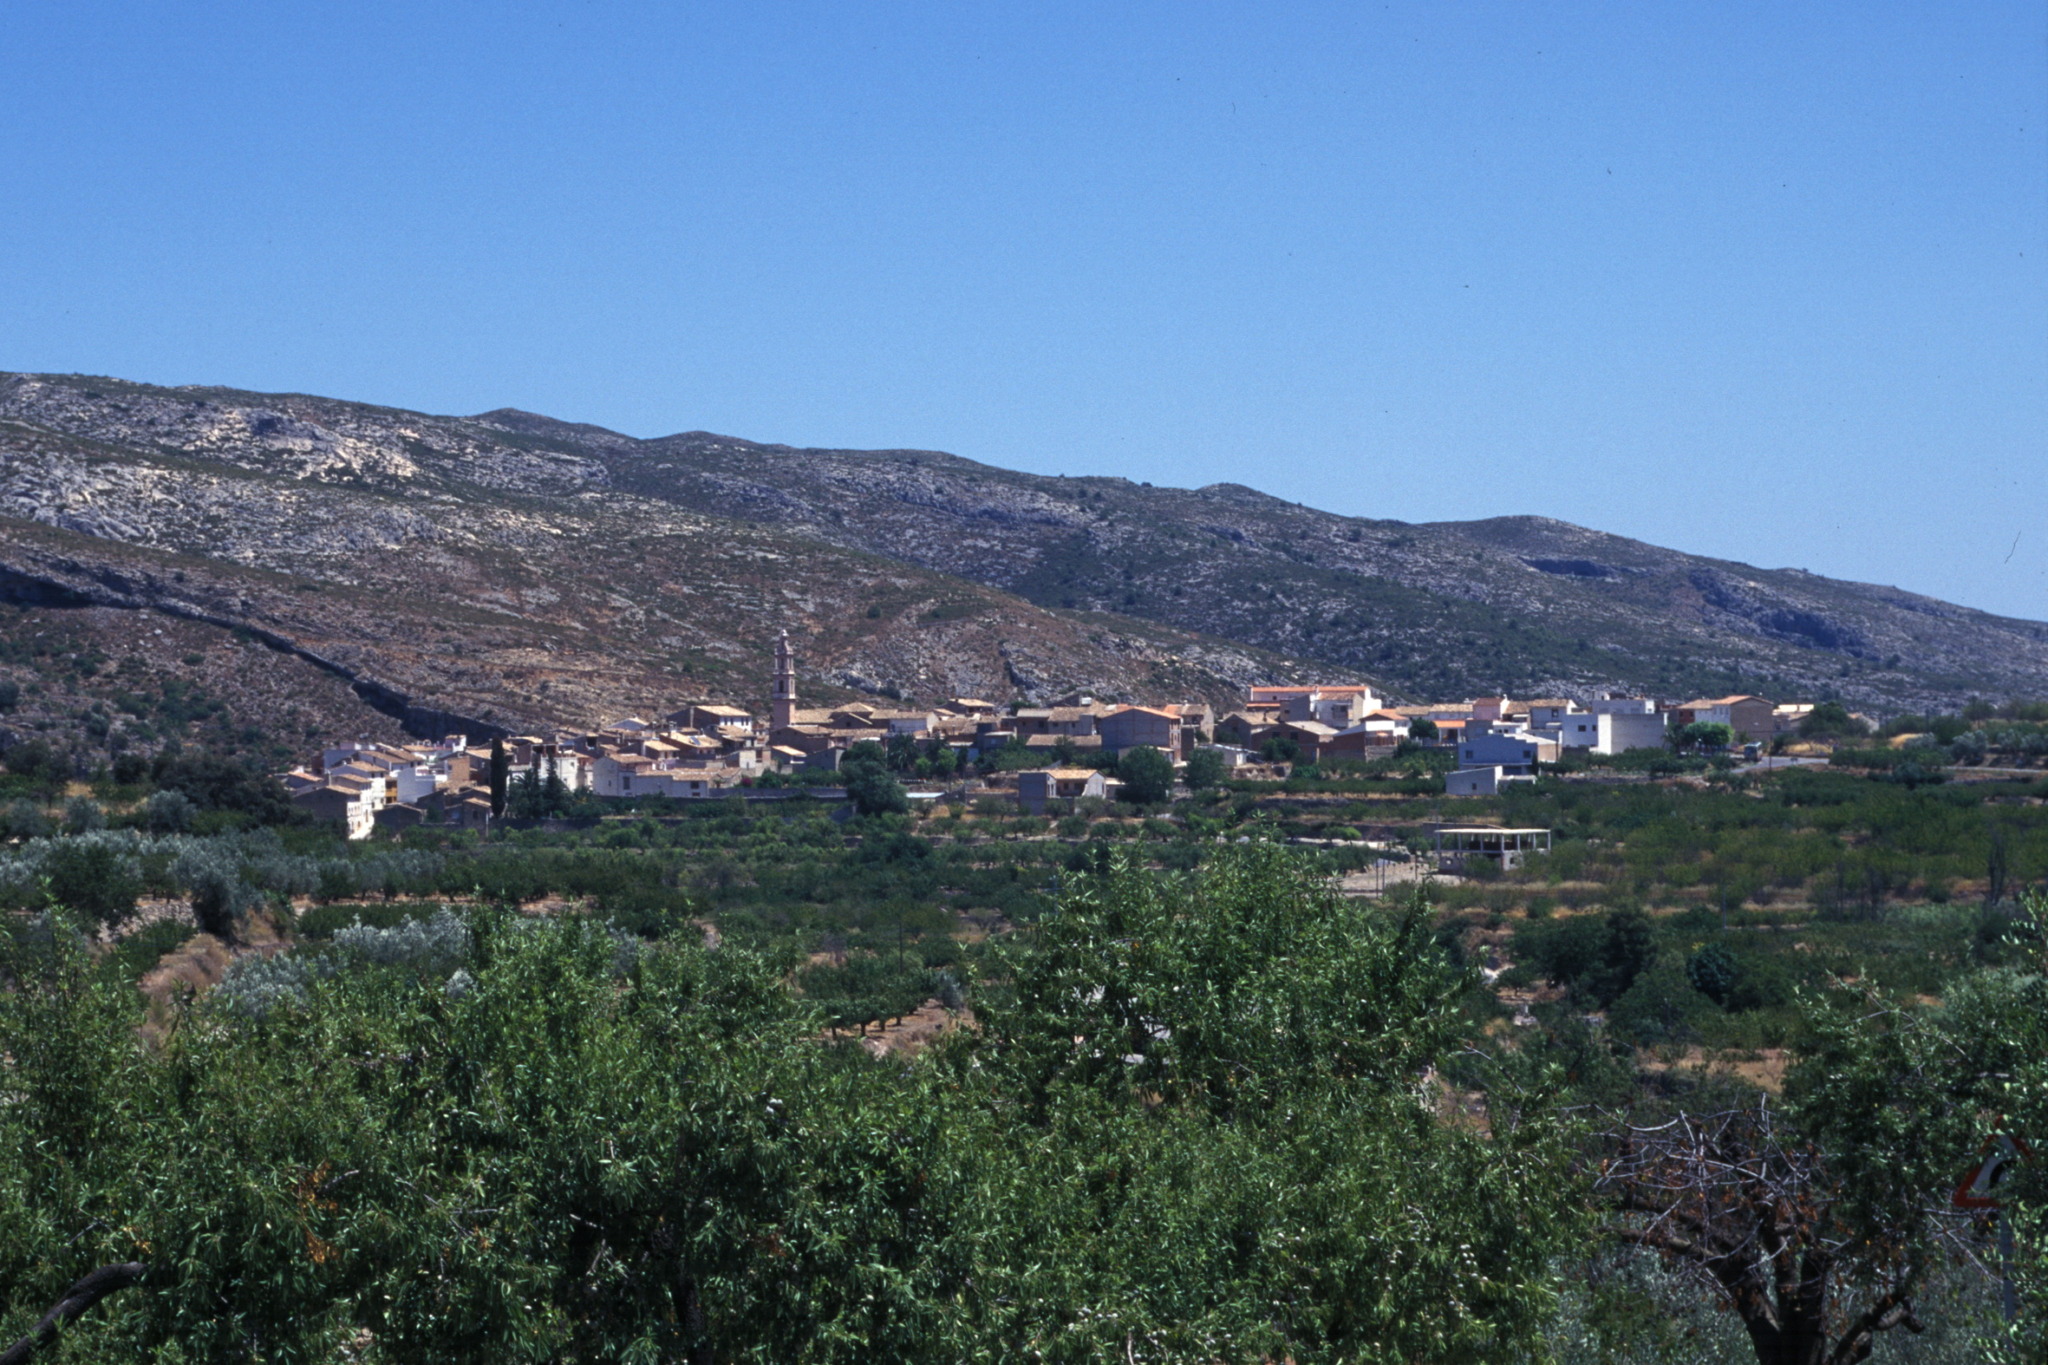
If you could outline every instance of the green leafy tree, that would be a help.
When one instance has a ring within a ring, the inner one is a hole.
[[[167,750],[153,764],[153,779],[159,789],[181,792],[201,810],[234,812],[260,824],[288,824],[297,816],[282,786],[274,778],[233,759],[216,754]]]
[[[64,830],[67,834],[78,835],[106,828],[106,814],[103,808],[89,797],[79,796],[66,802],[64,814]]]
[[[215,1002],[157,1058],[137,1045],[135,992],[97,978],[81,949],[60,945],[16,975],[32,984],[0,999],[0,1046],[15,1063],[0,1078],[0,1341],[26,1332],[91,1276],[122,1266],[116,1296],[76,1317],[68,1330],[102,1358],[326,1360],[366,1333],[389,1359],[438,1361],[795,1358],[822,1362],[955,1359],[944,1310],[966,1287],[937,1230],[952,1220],[954,1166],[940,1144],[942,1111],[916,1079],[852,1067],[822,1047],[770,968],[741,950],[675,946],[622,967],[617,938],[592,921],[528,924],[500,919],[481,924],[470,965],[442,981],[403,963],[304,972],[259,1018]]]
[[[864,816],[906,813],[909,808],[908,794],[900,782],[883,766],[869,761],[842,765],[848,796],[858,813]]]
[[[1604,1008],[1624,994],[1653,962],[1657,952],[1653,927],[1647,916],[1639,909],[1621,908],[1602,916],[1578,915],[1562,919],[1526,922],[1515,932],[1514,947],[1516,959],[1527,962],[1549,979],[1582,995],[1594,1006]]]
[[[687,937],[646,947],[591,918],[485,909],[415,925],[342,930],[329,950],[269,958],[139,1035],[144,1002],[61,923],[1,940],[0,1338],[79,1359],[328,1360],[372,1351],[388,1360],[944,1362],[1017,1360],[1524,1360],[1554,1297],[1547,1267],[1577,1232],[1564,1131],[1536,1097],[1492,1110],[1487,1132],[1443,1121],[1430,1101],[1429,1068],[1466,1043],[1460,977],[1435,948],[1421,901],[1384,911],[1336,897],[1316,869],[1273,847],[1247,847],[1186,878],[1119,865],[1078,882],[1034,933],[997,963],[972,1030],[911,1065],[824,1044],[822,1013],[786,987],[792,963]]]
[[[560,815],[568,808],[571,793],[561,774],[558,756],[551,754],[546,758],[546,769],[540,795],[541,806],[548,815]]]
[[[1227,764],[1221,754],[1210,748],[1198,748],[1188,757],[1183,770],[1184,781],[1191,790],[1203,790],[1215,787],[1221,784],[1228,772]]]
[[[1861,737],[1869,734],[1870,728],[1868,724],[1850,714],[1845,706],[1839,702],[1828,701],[1817,704],[1799,721],[1798,732],[1801,737],[1811,739]]]
[[[1338,897],[1311,868],[1272,846],[1247,846],[1188,877],[1148,873],[1117,860],[1104,875],[1081,878],[1008,962],[1011,988],[979,1005],[984,1032],[963,1055],[963,1080],[1000,1113],[1021,1105],[1010,1158],[985,1166],[989,1208],[1006,1211],[1005,1250],[980,1281],[1014,1354],[1032,1341],[1064,1340],[1060,1358],[1391,1360],[1514,1358],[1547,1314],[1551,1289],[1539,1262],[1573,1227],[1558,1127],[1535,1111],[1499,1111],[1492,1141],[1441,1123],[1420,1100],[1416,1080],[1459,1043],[1466,1024],[1455,1003],[1466,983],[1432,946],[1426,902],[1415,898],[1389,913]],[[1076,1178],[1048,1184],[1032,1171],[1072,1169]]]
[[[890,736],[885,749],[886,765],[892,772],[905,773],[913,771],[921,755],[916,735],[906,733],[898,733]]]
[[[1680,751],[1695,750],[1725,750],[1734,743],[1735,734],[1731,725],[1718,722],[1694,721],[1674,732],[1673,743]]]
[[[136,861],[107,839],[68,838],[55,841],[43,866],[52,903],[98,924],[115,924],[131,915],[143,887]]]
[[[2026,896],[2008,934],[2012,960],[1957,977],[1943,991],[1938,1005],[1903,1003],[1863,986],[1838,986],[1814,1004],[1809,1041],[1787,1081],[1787,1096],[1802,1126],[1825,1152],[1842,1185],[1841,1218],[1865,1244],[1882,1247],[1917,1280],[1960,1247],[1995,1270],[2001,1268],[1986,1227],[1958,1228],[1948,1207],[1950,1193],[1987,1147],[2002,1137],[2016,1137],[2041,1151],[2035,1135],[2048,1133],[2048,896]],[[2038,1158],[2019,1164],[1998,1189],[2018,1254],[2013,1265],[2018,1316],[2002,1341],[1986,1344],[1986,1357],[2039,1362],[2048,1350],[2048,1172]]]
[[[1723,945],[1709,943],[1693,953],[1687,960],[1685,969],[1688,980],[1694,988],[1724,1007],[1728,1004],[1742,975],[1741,965],[1733,953]]]
[[[848,747],[841,760],[841,766],[867,764],[887,768],[888,764],[887,751],[880,742],[873,740],[859,740]]]
[[[17,743],[6,749],[4,761],[9,772],[26,780],[46,794],[60,792],[70,775],[70,763],[45,741],[38,739]]]
[[[1435,721],[1428,717],[1418,717],[1410,722],[1409,737],[1416,741],[1433,741],[1438,738],[1439,729]]]
[[[1162,751],[1149,745],[1127,749],[1118,757],[1116,769],[1117,777],[1123,784],[1123,798],[1139,805],[1156,804],[1167,800],[1171,794],[1174,777],[1173,761]]]
[[[1293,735],[1283,733],[1276,733],[1267,736],[1262,743],[1260,750],[1261,756],[1266,762],[1294,762],[1301,757],[1300,745]]]

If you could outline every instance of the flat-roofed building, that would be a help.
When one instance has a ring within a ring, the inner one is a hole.
[[[1551,830],[1541,828],[1508,828],[1489,826],[1441,826],[1434,831],[1434,846],[1437,865],[1441,870],[1455,872],[1462,870],[1473,861],[1482,860],[1492,862],[1502,870],[1512,870],[1531,857],[1549,853],[1551,846]]]

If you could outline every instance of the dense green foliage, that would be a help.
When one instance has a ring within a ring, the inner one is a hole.
[[[1139,805],[1154,805],[1164,801],[1170,796],[1174,781],[1174,772],[1171,760],[1159,749],[1147,746],[1138,746],[1125,751],[1119,756],[1116,767],[1117,778],[1123,783],[1123,799]]]
[[[1793,1075],[1791,1092],[1807,1131],[1826,1146],[1847,1187],[1846,1212],[1859,1234],[1933,1267],[1941,1262],[1956,1229],[1918,1210],[1939,1210],[1975,1161],[2003,1136],[2029,1143],[2048,1131],[2048,897],[2029,896],[2005,922],[2014,956],[2011,962],[1960,975],[1946,983],[1938,1004],[1903,1002],[1866,989],[1839,986],[1818,1001],[1805,1062]],[[2037,1160],[2020,1163],[1998,1187],[2021,1252],[2014,1265],[2016,1297],[2024,1312],[2002,1339],[2017,1359],[2048,1358],[2048,1174]],[[1983,1247],[1977,1252],[1996,1267],[1996,1257]]]
[[[7,1331],[18,1330],[92,1265],[135,1259],[149,1275],[71,1330],[76,1359],[327,1359],[349,1340],[374,1359],[1173,1360],[1508,1360],[1535,1342],[1554,1295],[1545,1266],[1572,1225],[1558,1125],[1532,1110],[1490,1140],[1439,1122],[1416,1087],[1423,1067],[1459,1042],[1458,978],[1432,949],[1420,906],[1391,914],[1341,901],[1272,850],[1252,848],[1186,885],[1123,866],[1079,885],[992,991],[983,1031],[908,1069],[818,1041],[818,1016],[764,957],[680,938],[641,948],[586,917],[532,920],[502,910],[337,933],[330,949],[249,967],[180,1015],[155,1049],[137,1042],[135,996],[91,961],[59,920],[16,940],[1,1008],[0,1271]]]
[[[1874,1360],[1982,1360],[1996,1295],[1954,1249],[1985,1257],[1988,1231],[1911,1221],[1995,1124],[2041,1124],[2038,931],[2014,898],[2048,879],[2048,788],[2024,775],[1916,786],[1852,767],[1746,775],[1694,758],[1676,783],[1595,761],[1488,801],[1445,799],[1431,749],[1199,789],[1170,808],[1087,801],[1050,820],[993,797],[869,813],[812,798],[645,804],[466,832],[419,830],[362,843],[235,805],[236,772],[179,757],[66,799],[21,785],[0,814],[0,906],[9,911],[4,1088],[0,1111],[5,1152],[31,1154],[0,1181],[1,1335],[21,1329],[86,1267],[168,1245],[184,1267],[94,1308],[62,1348],[77,1359],[329,1356],[364,1331],[381,1359],[548,1357],[726,1358],[1137,1359],[1512,1359],[1546,1341],[1568,1360],[1743,1360],[1701,1284],[1616,1246],[1559,1259],[1560,1240],[1597,1214],[1560,1111],[1665,1115],[1739,1105],[1745,1076],[1785,1074],[1798,1122],[1829,1158],[1827,1205],[1902,1246],[1942,1249],[1914,1271],[1926,1337],[1882,1333]],[[1480,819],[1553,830],[1550,856],[1438,887],[1433,911],[1332,897],[1328,878],[1427,849],[1430,824]],[[225,938],[274,927],[296,945],[278,957],[245,956],[210,994],[161,1003],[138,1048],[136,980],[190,928],[129,919],[138,896],[179,897]],[[976,1019],[916,1059],[868,1057],[877,1027],[935,999]],[[932,755],[874,748],[852,762],[893,784]],[[259,1280],[304,1298],[296,1315],[253,1302]],[[87,954],[46,909],[113,938]],[[60,1143],[73,1108],[105,1141]],[[678,1157],[721,1142],[715,1180]],[[757,1124],[772,1097],[794,1129]],[[2041,1207],[2021,1181],[2023,1227]]]

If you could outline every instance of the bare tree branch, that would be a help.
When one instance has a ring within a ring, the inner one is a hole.
[[[1781,1122],[1766,1097],[1753,1106],[1710,1114],[1683,1114],[1662,1123],[1641,1124],[1617,1115],[1605,1134],[1607,1150],[1594,1181],[1623,1217],[1606,1230],[1618,1241],[1650,1249],[1705,1282],[1738,1315],[1765,1365],[1851,1365],[1868,1357],[1877,1334],[1896,1327],[1920,1330],[1911,1302],[1926,1266],[1903,1250],[1911,1241],[1902,1227],[1897,1238],[1874,1245],[1858,1241],[1835,1210],[1840,1189],[1819,1152]],[[1869,1300],[1853,1305],[1838,1301],[1851,1281],[1872,1283]],[[1910,1218],[1941,1222],[1926,1210],[1914,1210]]]
[[[86,1311],[107,1295],[139,1284],[148,1272],[144,1263],[130,1262],[106,1265],[93,1270],[74,1283],[33,1329],[0,1354],[0,1365],[25,1365],[38,1347],[48,1343],[63,1325]]]

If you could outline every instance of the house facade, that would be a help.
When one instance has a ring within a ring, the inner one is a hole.
[[[1096,770],[1073,768],[1047,768],[1022,771],[1018,775],[1018,798],[1021,808],[1029,814],[1041,815],[1056,802],[1069,802],[1089,797],[1104,797],[1107,791],[1105,775]]]
[[[1748,695],[1735,695],[1713,699],[1701,699],[1687,702],[1674,709],[1673,724],[1678,727],[1696,723],[1728,724],[1742,740],[1769,740],[1775,731],[1774,704],[1766,699]]]

